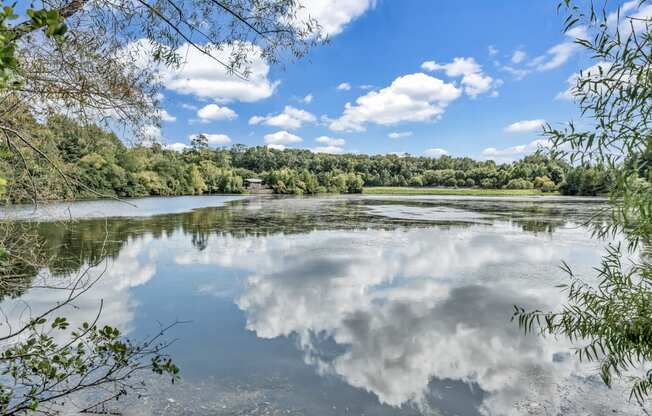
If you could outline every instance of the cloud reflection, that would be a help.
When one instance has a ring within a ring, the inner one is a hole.
[[[514,304],[531,307],[554,308],[563,300],[554,284],[565,278],[557,267],[562,259],[577,259],[579,270],[587,270],[600,254],[600,243],[592,242],[584,230],[568,229],[544,238],[522,232],[519,228],[504,221],[491,226],[478,225],[467,228],[430,228],[341,232],[319,231],[304,235],[276,235],[251,239],[213,238],[205,251],[180,255],[176,262],[214,264],[252,270],[236,303],[245,312],[248,328],[262,338],[297,335],[306,360],[323,373],[339,376],[351,385],[374,393],[382,403],[399,406],[410,403],[424,407],[436,400],[438,393],[432,390],[432,380],[457,380],[485,393],[479,410],[486,415],[520,414],[535,409],[558,412],[569,406],[600,409],[608,404],[607,396],[618,394],[584,378],[588,372],[573,359],[553,360],[553,356],[562,357],[569,346],[564,342],[536,337],[524,337],[510,320]],[[586,389],[594,389],[604,400],[587,402]],[[339,347],[337,354],[325,347],[325,340],[333,340]]]
[[[7,333],[9,326],[16,329],[33,317],[48,310],[54,305],[65,300],[70,292],[66,289],[87,270],[87,274],[80,281],[85,285],[98,279],[89,290],[69,305],[58,311],[54,316],[66,316],[71,325],[71,331],[83,322],[91,322],[99,312],[100,304],[102,304],[102,311],[99,321],[120,328],[123,332],[128,333],[135,315],[136,303],[129,294],[130,289],[147,283],[156,273],[155,253],[151,251],[151,246],[156,240],[149,235],[140,238],[130,239],[115,258],[106,258],[94,267],[84,266],[80,271],[67,276],[50,276],[47,270],[43,271],[36,281],[37,287],[30,289],[18,299],[9,299],[3,302],[1,308],[7,319],[2,327],[2,333]],[[53,335],[60,337],[67,337],[65,333],[58,332]],[[38,287],[42,282],[48,287]],[[57,286],[62,289],[52,289]],[[29,304],[29,311],[25,308]]]

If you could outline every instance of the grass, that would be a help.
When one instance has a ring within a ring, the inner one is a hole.
[[[365,187],[362,193],[372,195],[442,195],[465,196],[532,196],[555,195],[558,193],[543,193],[537,189],[491,189],[469,188],[442,188],[420,187]]]

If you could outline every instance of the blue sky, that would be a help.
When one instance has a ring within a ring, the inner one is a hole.
[[[300,61],[286,60],[281,67],[269,67],[261,62],[254,62],[251,82],[229,80],[222,70],[198,54],[188,53],[186,66],[165,76],[162,103],[165,113],[160,140],[178,149],[189,142],[191,134],[206,133],[214,146],[236,144],[313,149],[317,151],[380,154],[395,152],[436,156],[441,154],[507,161],[521,157],[536,147],[542,119],[555,125],[577,117],[576,104],[563,96],[571,76],[590,63],[585,55],[562,30],[564,15],[557,12],[556,1],[477,0],[468,2],[424,0],[310,0],[308,8],[331,34],[331,43],[316,48]]]

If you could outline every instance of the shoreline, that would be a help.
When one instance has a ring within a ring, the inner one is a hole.
[[[560,196],[560,192],[550,192],[544,193],[537,189],[493,189],[471,188],[420,187],[364,187],[362,194],[371,195],[431,195],[454,196]]]

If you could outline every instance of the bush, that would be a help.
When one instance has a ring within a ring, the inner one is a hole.
[[[423,186],[423,180],[422,176],[418,175],[417,175],[410,178],[409,183],[410,186],[419,187]]]
[[[544,183],[541,186],[540,190],[543,192],[553,192],[557,190],[557,187],[553,181],[548,181]]]
[[[496,183],[494,179],[492,178],[485,178],[480,181],[480,187],[486,189],[491,189],[496,187]]]
[[[533,185],[530,181],[523,179],[511,179],[505,186],[506,189],[533,189]]]
[[[543,192],[552,192],[556,190],[557,188],[556,184],[549,178],[546,176],[540,176],[535,178],[534,183],[533,185],[535,189],[539,189]]]

